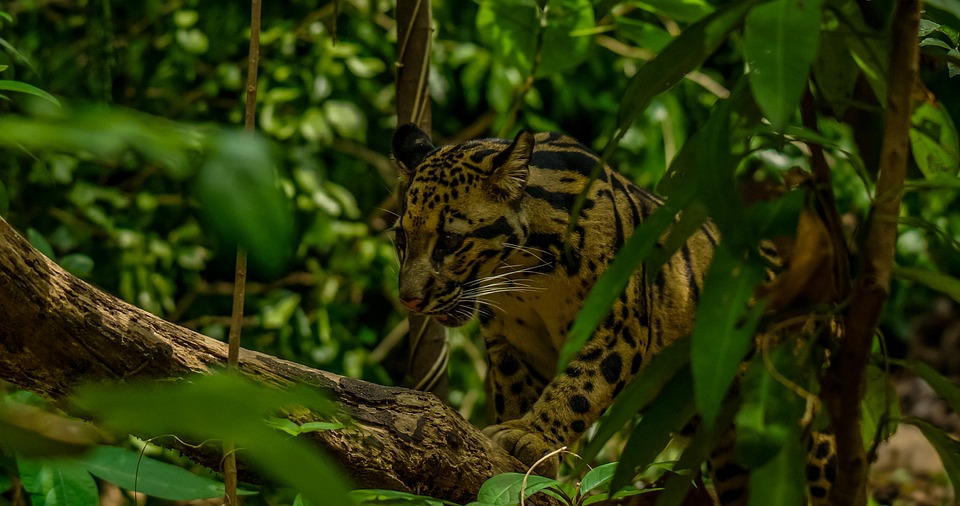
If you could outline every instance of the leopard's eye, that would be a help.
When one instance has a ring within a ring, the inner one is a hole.
[[[395,244],[397,249],[401,252],[405,251],[406,239],[405,234],[403,230],[398,227],[395,231]]]
[[[441,238],[438,244],[438,248],[446,252],[451,252],[459,248],[464,243],[464,235],[453,233],[445,233]]]

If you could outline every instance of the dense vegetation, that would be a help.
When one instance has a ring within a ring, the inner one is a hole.
[[[389,233],[395,204],[388,141],[396,124],[394,95],[395,25],[392,1],[368,0],[266,2],[263,12],[256,143],[240,136],[250,12],[227,2],[71,0],[47,3],[15,0],[0,10],[0,214],[66,270],[167,320],[225,340],[230,312],[235,241],[248,244],[254,261],[242,345],[333,372],[387,384],[394,383],[388,349],[404,318],[396,303],[396,261]],[[430,90],[434,133],[439,141],[515,133],[519,128],[566,131],[607,156],[611,163],[643,185],[659,188],[684,215],[683,230],[710,214],[726,240],[712,284],[729,298],[717,298],[701,329],[723,333],[731,349],[705,351],[718,367],[705,373],[694,334],[692,382],[683,383],[686,361],[675,357],[657,370],[711,419],[735,419],[748,435],[748,457],[766,484],[788,482],[789,487],[757,487],[757,497],[794,497],[803,480],[797,444],[805,400],[759,372],[769,365],[801,391],[817,392],[824,358],[808,349],[797,359],[785,345],[751,362],[739,414],[719,405],[761,317],[746,305],[762,272],[751,252],[759,239],[821,231],[831,244],[829,256],[799,239],[797,246],[827,270],[846,264],[849,247],[859,273],[862,238],[876,194],[888,94],[899,70],[888,68],[897,21],[894,2],[772,0],[768,2],[525,0],[467,2],[435,0]],[[920,25],[921,66],[909,139],[911,148],[895,258],[897,264],[872,362],[864,431],[869,448],[900,416],[888,393],[886,350],[903,355],[911,339],[910,320],[944,296],[960,301],[960,155],[956,125],[960,122],[960,6],[946,0],[927,3]],[[483,424],[483,348],[469,327],[451,332],[450,400],[467,418]],[[816,271],[821,284],[799,286],[783,305],[807,296],[808,313],[824,318],[842,314],[850,304],[842,282]],[[41,502],[46,490],[29,479],[43,464],[5,455],[0,490],[15,476]],[[615,409],[603,434],[608,437],[656,392],[633,391],[634,405]],[[604,312],[599,298],[575,330],[583,338]],[[686,422],[647,416],[641,423],[665,434]],[[619,486],[653,460],[633,460],[615,480]],[[630,259],[656,261],[651,245],[635,244]],[[659,403],[649,409],[685,413],[686,408]],[[7,397],[41,403],[28,394],[10,389]],[[942,435],[939,446],[955,453],[958,444]],[[946,460],[947,471],[960,474],[960,462]],[[681,465],[700,466],[694,451]],[[832,346],[814,336],[811,348]],[[105,450],[91,458],[120,458]]]

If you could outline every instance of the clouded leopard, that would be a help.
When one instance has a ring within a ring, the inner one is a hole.
[[[449,326],[459,326],[478,315],[489,358],[488,387],[496,420],[483,432],[528,466],[546,454],[578,439],[658,350],[690,332],[706,270],[720,235],[709,221],[700,227],[658,272],[649,276],[644,265],[637,269],[602,324],[561,373],[556,374],[559,353],[587,294],[629,236],[664,201],[658,196],[638,186],[603,163],[598,178],[590,185],[583,210],[571,234],[567,232],[575,200],[586,187],[599,158],[576,140],[561,134],[520,132],[513,140],[485,139],[438,147],[414,124],[399,126],[391,143],[398,168],[400,212],[395,239],[400,260],[399,297],[405,306]],[[737,503],[745,499],[742,470],[730,461],[731,451],[721,460],[721,472],[730,482],[725,503]],[[537,467],[539,474],[556,475],[558,458]],[[826,490],[819,475],[811,478],[811,489]]]
[[[689,332],[706,269],[719,234],[706,223],[654,277],[638,269],[600,327],[562,373],[555,377],[558,354],[587,294],[625,240],[662,202],[658,196],[636,185],[606,165],[591,187],[573,233],[566,236],[573,204],[600,160],[588,149],[567,135],[522,131],[514,140],[486,139],[437,148],[416,125],[400,126],[392,143],[399,169],[400,217],[396,227],[396,244],[401,262],[399,281],[400,299],[412,311],[429,315],[444,325],[457,326],[478,314],[491,365],[488,375],[496,423],[484,431],[528,466],[555,448],[572,443],[593,423],[626,383],[662,347]]]

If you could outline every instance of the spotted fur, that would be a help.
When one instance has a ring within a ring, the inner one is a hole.
[[[594,334],[560,374],[556,374],[559,353],[588,293],[632,232],[664,202],[615,171],[577,141],[562,134],[520,132],[513,140],[485,139],[438,147],[414,124],[399,127],[392,142],[399,173],[400,217],[395,228],[400,261],[399,294],[404,305],[449,326],[461,325],[478,314],[489,357],[488,385],[495,423],[483,432],[529,466],[551,451],[576,441],[610,404],[622,388],[661,348],[690,332],[705,273],[719,236],[710,222],[699,228],[667,263],[650,275],[641,265]],[[589,189],[577,224],[568,235],[571,210],[599,163],[601,170]],[[540,474],[556,475],[558,460],[553,458],[536,469]]]

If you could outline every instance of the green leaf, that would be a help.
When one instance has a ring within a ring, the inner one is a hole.
[[[33,506],[97,506],[99,497],[97,486],[94,480],[84,468],[75,462],[67,461],[52,461],[18,458],[17,462],[23,488],[29,492]]]
[[[658,55],[640,68],[631,80],[621,102],[617,123],[618,134],[614,138],[619,139],[636,120],[642,115],[653,98],[671,88],[685,76],[703,63],[719,46],[731,31],[739,25],[749,8],[757,0],[739,0],[725,5],[707,17],[685,29],[677,38]]]
[[[521,490],[524,494],[525,499],[533,494],[552,486],[560,484],[557,480],[535,475],[528,475],[525,489],[524,482],[525,475],[520,473],[503,473],[490,478],[482,485],[477,497],[479,502],[497,506],[510,506],[519,504]]]
[[[60,103],[56,98],[45,91],[29,84],[17,81],[7,80],[0,80],[0,90],[6,90],[29,94],[43,99],[60,108]]]
[[[645,0],[638,3],[641,8],[652,11],[657,14],[676,21],[685,22],[692,22],[699,19],[713,11],[713,7],[708,2],[701,0]]]
[[[814,382],[810,370],[799,358],[806,354],[798,351],[794,342],[788,342],[754,355],[741,381],[740,392],[742,404],[735,417],[736,435],[736,461],[745,468],[753,469],[765,465],[778,454],[790,438],[799,439],[800,435],[795,430],[804,414],[806,406],[806,399],[786,386],[784,380],[803,387]]]
[[[914,160],[925,176],[932,177],[938,174],[944,174],[955,176],[960,170],[960,143],[957,132],[949,113],[943,106],[936,107],[924,101],[914,110],[911,121],[912,127],[909,132],[909,136]]]
[[[145,494],[152,497],[171,500],[184,501],[219,497],[224,494],[224,485],[219,482],[199,476],[179,467],[144,456],[127,449],[109,446],[101,446],[78,461],[89,473],[127,490]],[[239,495],[252,495],[255,491],[237,490]]]
[[[587,57],[591,44],[591,38],[586,36],[576,36],[571,33],[591,29],[594,25],[593,9],[589,0],[550,0],[548,11],[542,11],[533,0],[482,0],[475,20],[480,35],[498,60],[516,68],[525,76],[533,71],[537,42],[538,32],[542,30],[542,45],[539,65],[536,72],[537,77],[547,76],[565,71],[579,64]]]
[[[294,234],[292,210],[290,203],[280,187],[266,141],[263,137],[244,132],[220,132],[210,144],[211,150],[194,181],[194,191],[201,204],[206,221],[227,244],[246,248],[252,265],[267,275],[275,275],[281,271],[292,254]]]
[[[671,224],[680,208],[689,196],[689,191],[686,196],[674,196],[647,218],[634,232],[617,253],[614,259],[592,288],[568,335],[568,339],[561,350],[558,365],[558,371],[563,371],[572,356],[579,351],[588,338],[592,335],[600,321],[604,318],[615,301],[619,298],[633,273],[653,250],[658,240]]]
[[[864,443],[868,447],[875,442],[876,437],[880,439],[877,443],[888,438],[896,431],[897,421],[900,417],[899,400],[892,380],[887,372],[873,364],[868,364],[866,375],[866,390],[862,402],[862,413],[861,430]]]
[[[387,504],[397,506],[403,505],[416,506],[440,506],[447,505],[456,506],[456,504],[451,502],[430,497],[413,494],[405,492],[381,489],[357,489],[349,492],[349,495],[358,506]]]
[[[799,424],[793,423],[786,426],[788,432],[785,436],[780,450],[773,459],[750,473],[749,506],[765,506],[769,505],[786,506],[799,506],[806,505],[806,480],[805,476],[806,450],[801,442]]]
[[[52,260],[56,259],[55,253],[51,245],[41,233],[31,227],[27,229],[27,238],[33,247],[40,251],[43,255]]]
[[[303,440],[289,437],[265,423],[264,419],[274,414],[298,406],[308,407],[319,413],[333,414],[332,404],[316,391],[304,387],[281,389],[266,387],[232,374],[215,374],[196,377],[175,383],[163,382],[115,385],[86,385],[79,388],[72,401],[83,411],[96,413],[103,424],[115,430],[147,436],[173,434],[196,441],[231,439],[243,454],[243,458],[265,476],[299,490],[315,504],[350,505],[347,493],[349,481],[329,459]]]
[[[776,0],[753,8],[746,17],[744,31],[743,52],[748,68],[750,85],[758,105],[776,130],[782,130],[793,114],[807,83],[811,63],[815,57],[820,29],[820,12],[821,0]]]
[[[162,118],[124,109],[99,106],[87,106],[57,109],[36,107],[32,117],[9,115],[0,116],[0,144],[25,149],[53,150],[89,154],[104,160],[113,160],[131,151],[139,153],[149,162],[154,163],[166,169],[175,177],[183,178],[193,173],[192,157],[199,152],[205,137],[199,128],[169,121]]]
[[[920,267],[899,267],[894,268],[893,272],[894,276],[904,279],[922,284],[939,292],[951,298],[956,302],[960,302],[960,280],[944,273]]]
[[[841,32],[832,30],[821,32],[821,43],[817,56],[812,65],[812,72],[818,92],[827,102],[832,110],[838,117],[842,117],[853,97],[854,90],[860,71],[851,55],[846,43],[847,35]]]
[[[63,256],[58,262],[61,267],[72,274],[81,278],[90,276],[92,274],[94,266],[94,261],[87,255],[77,253]]]
[[[682,373],[677,372],[689,363],[690,338],[683,338],[676,341],[656,354],[640,374],[635,375],[599,420],[595,434],[580,453],[584,461],[589,462],[597,455],[605,443],[643,408],[660,395],[665,386]]]
[[[727,391],[736,375],[739,366],[751,344],[763,307],[761,303],[750,304],[757,285],[763,280],[763,271],[756,264],[741,261],[722,242],[716,250],[706,277],[692,335],[691,356],[695,398],[706,424],[712,424],[725,400]]]
[[[621,460],[610,485],[610,492],[617,492],[632,482],[637,470],[650,464],[669,442],[673,434],[679,432],[694,415],[696,411],[692,398],[693,387],[689,369],[685,369],[677,373],[656,399],[644,412],[640,421],[634,428],[621,454]]]
[[[901,421],[918,427],[937,452],[943,464],[947,475],[950,480],[954,490],[960,490],[960,443],[948,435],[942,430],[925,421],[912,417],[907,417]]]
[[[580,482],[580,494],[585,495],[589,492],[594,490],[606,484],[612,479],[617,466],[617,462],[611,462],[594,468],[584,475]]]

